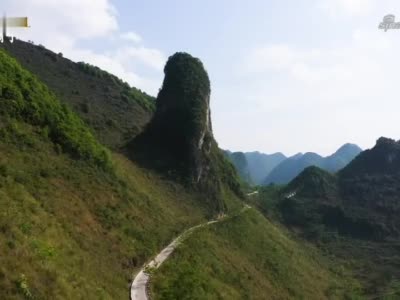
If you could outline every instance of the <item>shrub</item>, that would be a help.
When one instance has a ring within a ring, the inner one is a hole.
[[[33,296],[29,288],[28,282],[26,276],[23,274],[22,273],[17,281],[17,287],[20,293],[27,299],[33,299]]]
[[[32,75],[23,69],[15,60],[11,58],[2,50],[0,52],[0,101],[2,105],[0,107],[0,114],[22,121],[26,122],[34,126],[47,127],[49,132],[49,138],[55,143],[60,145],[63,151],[75,158],[91,161],[102,167],[107,169],[111,168],[111,162],[108,151],[98,143],[87,127],[84,125],[83,121],[66,106],[61,104],[53,93],[52,93]]]

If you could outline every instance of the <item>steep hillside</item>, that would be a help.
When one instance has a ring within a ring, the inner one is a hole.
[[[177,183],[163,179],[151,172],[139,168],[121,156],[113,155],[97,142],[83,122],[67,107],[61,104],[47,88],[0,49],[0,210],[2,215],[0,222],[0,299],[123,299],[127,297],[132,272],[177,234],[189,226],[201,222],[209,213],[201,207],[202,197],[185,189]]]
[[[374,148],[365,151],[355,159],[345,168],[341,170],[340,175],[346,178],[358,176],[367,174],[372,175],[381,175],[388,174],[393,175],[400,172],[400,142],[388,138],[382,137],[378,139]]]
[[[358,213],[366,218],[373,229],[373,233],[376,238],[384,238],[390,236],[400,237],[400,220],[398,217],[400,210],[400,186],[399,182],[400,176],[400,143],[390,139],[384,138],[380,138],[372,149],[363,152],[353,161],[349,165],[339,172],[339,185],[342,196],[348,206],[354,208]]]
[[[358,238],[362,238],[382,240],[389,238],[400,238],[400,221],[397,216],[400,211],[399,181],[400,177],[400,143],[386,138],[380,138],[372,149],[362,152],[347,166],[339,172],[336,177],[315,168],[308,168],[288,185],[287,190],[297,191],[296,197],[289,200],[293,202],[298,201],[299,206],[307,215],[320,216],[312,220],[308,219],[306,223],[322,224],[342,234],[349,234]],[[305,201],[310,203],[309,207],[305,205]],[[330,209],[322,208],[327,205]]]
[[[65,103],[77,113],[93,131],[100,142],[113,149],[117,149],[123,146],[143,129],[144,125],[148,123],[153,113],[154,107],[154,98],[130,86],[116,77],[96,67],[83,63],[75,63],[59,54],[54,53],[41,45],[37,46],[20,40],[15,40],[14,43],[0,43],[0,48],[4,48],[10,55],[17,59],[22,66],[34,74],[52,90],[61,101]]]
[[[333,173],[336,172],[344,167],[358,155],[362,150],[357,145],[351,144],[345,144],[334,153],[332,155],[325,157],[321,157],[320,155],[313,153],[298,154],[285,160],[274,168],[265,179],[263,184],[267,185],[272,183],[279,184],[286,184],[292,180],[306,168],[310,166],[316,166]]]
[[[343,266],[335,265],[327,258],[322,256],[318,250],[300,241],[295,241],[281,228],[274,225],[253,209],[249,209],[239,215],[218,224],[202,230],[183,243],[166,263],[155,273],[151,288],[154,299],[310,299],[357,299],[359,292],[358,285],[345,270]]]
[[[334,175],[315,167],[309,167],[286,186],[282,187],[265,187],[258,196],[252,198],[252,203],[261,209],[266,215],[274,217],[302,236],[314,242],[325,251],[334,255],[341,261],[346,262],[354,271],[362,282],[368,295],[377,299],[386,299],[383,295],[399,296],[400,287],[399,283],[400,277],[398,250],[400,242],[399,197],[400,151],[399,142],[385,138],[380,138],[372,149],[364,151],[343,169]]]
[[[1,61],[0,72],[1,97],[2,101],[0,109],[2,116],[2,121],[8,125],[22,121],[34,126],[41,126],[44,134],[63,151],[68,153],[74,157],[92,161],[104,169],[111,168],[110,160],[107,150],[97,142],[90,132],[80,119],[65,106],[60,104],[53,94],[43,85],[39,83],[35,77],[23,69],[2,50],[0,48],[0,57]],[[18,125],[9,127],[17,132]],[[12,139],[17,138],[10,133],[9,138]],[[9,137],[5,133],[5,138]]]

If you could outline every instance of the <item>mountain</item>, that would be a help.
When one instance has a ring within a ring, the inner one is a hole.
[[[324,158],[315,153],[309,152],[304,154],[291,157],[283,161],[274,168],[266,178],[263,183],[266,185],[273,183],[278,184],[283,184],[288,182],[298,175],[302,171],[307,167],[313,165],[321,165]]]
[[[332,173],[336,172],[344,167],[362,151],[357,145],[351,144],[345,144],[334,153],[332,155],[325,157],[319,155],[311,152],[303,154],[298,154],[283,161],[272,170],[269,175],[265,178],[264,183],[266,185],[273,183],[278,184],[285,184],[289,182],[307,167],[312,166],[317,166]]]
[[[286,158],[282,153],[267,154],[261,153],[257,151],[253,152],[236,152],[224,151],[224,153],[229,160],[233,163],[242,179],[247,182],[251,184],[261,184],[263,179],[265,179],[265,175],[267,174],[276,166]]]
[[[333,154],[325,158],[322,165],[320,167],[326,170],[334,173],[343,168],[357,156],[362,150],[361,148],[354,144],[351,144],[347,143],[341,147]]]
[[[132,86],[121,87],[114,77],[94,67],[79,66],[44,48],[20,41],[11,45],[6,42],[0,51],[0,299],[124,299],[129,297],[129,286],[135,273],[181,233],[194,226],[208,222],[210,226],[198,227],[187,240],[181,240],[178,250],[164,268],[151,271],[152,280],[148,288],[154,299],[224,299],[263,298],[267,292],[273,298],[301,298],[305,299],[354,298],[358,293],[353,284],[354,280],[345,265],[325,256],[315,247],[295,238],[282,227],[270,222],[255,209],[244,204],[235,169],[224,157],[213,137],[209,110],[210,82],[201,61],[187,54],[179,53],[171,57],[165,69],[165,79],[156,103],[150,98],[139,100],[138,95],[146,97],[143,93],[132,95],[124,107],[120,96],[106,98],[98,89],[106,86],[116,92],[120,88],[136,92]],[[98,125],[115,113],[112,130]],[[89,110],[76,104],[92,94],[100,99],[88,99]],[[92,105],[97,108],[94,114],[90,113]],[[217,223],[209,221],[222,216]]]
[[[133,272],[174,238],[175,234],[189,227],[204,222],[216,214],[206,203],[204,194],[156,171],[145,169],[100,142],[98,137],[102,135],[103,129],[96,130],[80,118],[82,112],[68,100],[64,101],[34,74],[27,70],[15,59],[8,55],[10,47],[22,47],[11,52],[26,51],[27,55],[20,55],[25,59],[31,59],[30,52],[42,63],[40,73],[57,72],[51,75],[54,86],[62,86],[65,79],[62,73],[64,69],[64,59],[52,60],[47,57],[49,51],[27,43],[17,42],[0,49],[0,209],[3,213],[0,219],[0,299],[123,299],[129,297],[127,288]],[[65,66],[71,66],[69,77],[92,81],[94,86],[116,86],[113,77],[86,76],[73,62],[65,62]],[[225,194],[220,196],[219,201],[224,204],[226,213],[242,204],[227,185],[221,184]],[[112,98],[109,106],[98,106],[102,114],[92,116],[99,120],[108,115],[108,109],[118,111],[119,98]],[[226,179],[230,178],[229,169],[235,174],[232,166],[224,161],[217,161]],[[80,96],[88,92],[88,87],[77,84],[63,88],[77,90]],[[110,134],[110,145],[120,144],[119,134]],[[129,105],[138,108],[138,104],[133,101]],[[136,113],[131,110],[131,118],[135,119]]]
[[[133,137],[139,134],[152,117],[155,105],[154,98],[135,88],[130,86],[115,76],[96,67],[82,62],[76,63],[64,57],[61,53],[57,54],[40,45],[36,45],[15,39],[13,43],[0,43],[0,48],[4,48],[12,57],[16,58],[21,65],[36,76],[54,92],[58,99],[69,106],[92,130],[101,143],[113,149],[119,149],[126,145]]]
[[[179,231],[190,223],[195,224],[205,219],[202,202],[177,183],[161,180],[157,174],[142,170],[118,154],[112,153],[93,136],[90,128],[67,106],[61,103],[51,90],[0,48],[0,209],[3,213],[0,219],[1,266],[0,271],[0,299],[73,299],[126,298],[126,286],[131,277],[132,270],[142,265],[144,261]]]
[[[400,275],[398,252],[398,246],[400,242],[400,183],[400,142],[383,137],[378,139],[374,147],[359,154],[346,166],[335,174],[326,171],[314,166],[308,167],[283,188],[267,187],[260,191],[260,198],[254,203],[267,214],[275,216],[296,233],[302,237],[314,242],[325,251],[343,261],[349,262],[355,273],[365,287],[368,295],[381,299],[387,294],[398,294],[398,286],[396,282]]]
[[[239,182],[233,167],[226,159],[213,136],[211,121],[210,104],[210,98],[211,90],[209,77],[201,61],[187,53],[177,53],[169,57],[164,69],[165,77],[156,101],[156,110],[153,118],[142,133],[133,140],[128,150],[132,158],[140,163],[145,163],[146,167],[154,168],[160,171],[172,173],[188,184],[208,195],[207,199],[217,212],[224,212],[226,207],[222,197],[223,185],[226,185],[240,197],[241,193]]]
[[[363,222],[369,226],[362,232],[377,239],[383,239],[391,236],[396,237],[400,237],[400,220],[397,216],[400,211],[400,198],[399,194],[400,188],[400,142],[391,139],[383,138],[378,139],[376,145],[371,149],[363,152],[347,166],[338,173],[339,179],[339,186],[341,193],[341,198],[345,201],[346,206],[357,212],[358,218],[364,218]]]
[[[251,176],[248,159],[246,157],[245,153],[241,152],[234,152],[226,151],[225,149],[224,153],[225,155],[235,167],[241,179],[248,183],[252,183],[253,182]]]
[[[353,160],[350,164],[340,171],[340,175],[345,178],[359,176],[367,174],[372,175],[379,175],[388,174],[392,175],[397,174],[400,170],[400,142],[388,138],[382,137],[377,140],[375,147],[372,148],[363,152]]]
[[[255,151],[257,152],[244,152],[245,156],[248,162],[250,177],[253,182],[258,185],[262,183],[265,178],[266,174],[268,174],[281,162],[286,159],[286,156],[281,153],[267,154],[262,153]]]

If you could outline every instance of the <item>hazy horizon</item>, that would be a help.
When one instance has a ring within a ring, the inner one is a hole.
[[[345,143],[355,143],[363,149],[371,148],[380,136],[400,139],[400,129],[395,126],[400,105],[396,100],[398,86],[396,70],[400,67],[398,56],[400,48],[400,30],[379,31],[378,26],[386,14],[394,14],[400,21],[400,3],[393,0],[306,0],[299,3],[287,0],[262,1],[256,0],[245,5],[240,1],[212,1],[192,2],[175,0],[169,2],[155,1],[67,0],[54,1],[46,0],[4,0],[3,10],[10,16],[29,16],[31,29],[10,30],[11,34],[25,40],[32,40],[75,61],[85,61],[98,66],[122,78],[131,84],[155,96],[162,83],[164,65],[168,56],[178,51],[185,51],[201,59],[209,73],[212,86],[211,104],[214,134],[221,148],[236,151],[283,152],[287,157],[300,152],[315,152],[324,156],[330,155]]]

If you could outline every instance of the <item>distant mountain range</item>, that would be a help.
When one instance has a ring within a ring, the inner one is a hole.
[[[339,148],[336,152],[329,156],[323,157],[317,153],[309,152],[304,154],[300,153],[287,158],[283,153],[265,154],[258,152],[235,152],[225,151],[225,153],[237,169],[242,179],[252,184],[263,185],[268,185],[272,183],[277,184],[285,184],[289,182],[302,172],[306,168],[310,166],[316,166],[330,172],[336,172],[344,167],[360,153],[362,149],[356,145],[347,143]]]
[[[336,151],[336,152],[329,156],[323,157],[315,153],[310,152],[303,154],[298,154],[285,160],[278,165],[268,174],[263,182],[263,184],[267,185],[272,183],[277,184],[286,184],[292,180],[306,168],[310,166],[316,166],[330,172],[336,172],[343,168],[359,154],[363,150],[355,144],[345,144]]]
[[[267,174],[268,174],[278,165],[287,158],[283,153],[266,154],[255,151],[256,152],[237,152],[223,151],[226,155],[234,165],[242,179],[249,183],[258,185],[262,184]]]
[[[306,169],[287,185],[286,192],[296,192],[296,196],[281,205],[282,212],[287,212],[284,216],[288,222],[310,228],[321,225],[330,231],[362,238],[383,239],[389,236],[400,238],[400,220],[398,216],[400,209],[400,180],[400,142],[388,138],[380,137],[373,148],[362,152],[345,167],[333,175],[315,167],[310,167]]]

